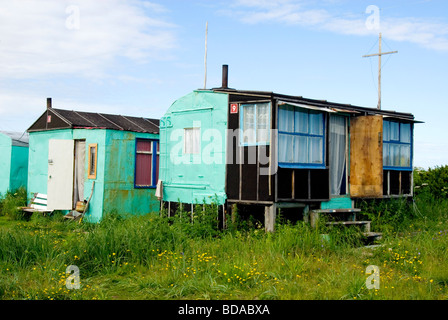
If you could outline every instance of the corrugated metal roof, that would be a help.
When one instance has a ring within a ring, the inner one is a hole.
[[[29,134],[26,132],[20,132],[4,131],[0,131],[0,133],[1,133],[10,137],[12,141],[12,145],[15,146],[19,146],[28,147],[29,141]]]
[[[40,119],[44,117],[52,114],[61,119],[70,128],[86,128],[105,129],[122,130],[127,131],[159,134],[159,120],[147,118],[139,117],[89,112],[49,108],[27,131],[37,131],[55,129],[58,127],[44,127],[45,121]]]
[[[330,102],[326,100],[321,100],[305,98],[301,96],[295,96],[276,93],[275,92],[263,91],[239,90],[223,88],[214,88],[213,91],[227,93],[231,95],[239,95],[243,96],[245,95],[257,97],[267,97],[285,102],[289,102],[293,103],[306,105],[324,109],[336,109],[340,112],[360,113],[371,114],[376,114],[399,119],[418,122],[414,120],[414,116],[410,113],[398,112],[395,111],[364,107],[341,103]]]

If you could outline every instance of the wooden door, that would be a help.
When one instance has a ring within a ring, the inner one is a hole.
[[[350,124],[350,194],[352,198],[381,198],[383,195],[383,160],[382,147],[383,141],[382,137],[383,127],[383,121],[382,116],[363,116],[352,118]]]
[[[48,172],[47,195],[47,205],[49,210],[69,210],[73,209],[73,189],[74,167],[74,140],[63,140],[49,139]]]

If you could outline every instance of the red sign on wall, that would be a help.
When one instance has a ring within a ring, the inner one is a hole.
[[[238,112],[238,104],[231,104],[230,107],[230,113],[233,114],[237,114]]]

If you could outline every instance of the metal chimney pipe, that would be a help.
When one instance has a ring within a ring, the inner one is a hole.
[[[228,65],[223,65],[222,68],[222,88],[228,88]]]
[[[52,98],[47,98],[47,109],[48,109],[52,108]]]

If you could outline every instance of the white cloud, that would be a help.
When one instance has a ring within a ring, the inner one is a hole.
[[[36,76],[64,74],[98,77],[104,74],[109,66],[120,57],[140,62],[150,59],[164,59],[168,56],[176,41],[175,26],[161,18],[167,10],[163,6],[149,2],[118,0],[99,1],[83,0],[62,1],[58,0],[2,0],[0,10],[0,79],[23,78],[31,78]]]
[[[414,17],[402,18],[393,18],[380,15],[379,29],[372,28],[368,28],[366,24],[368,18],[373,16],[373,12],[361,14],[346,13],[342,15],[339,13],[334,13],[326,9],[309,7],[311,2],[300,0],[235,0],[226,13],[236,17],[241,21],[248,24],[269,23],[281,23],[313,28],[319,30],[324,30],[340,34],[357,35],[361,36],[368,35],[376,35],[381,31],[384,37],[392,40],[410,42],[432,50],[444,51],[448,51],[448,23],[445,21],[435,21],[432,19],[418,19]]]

